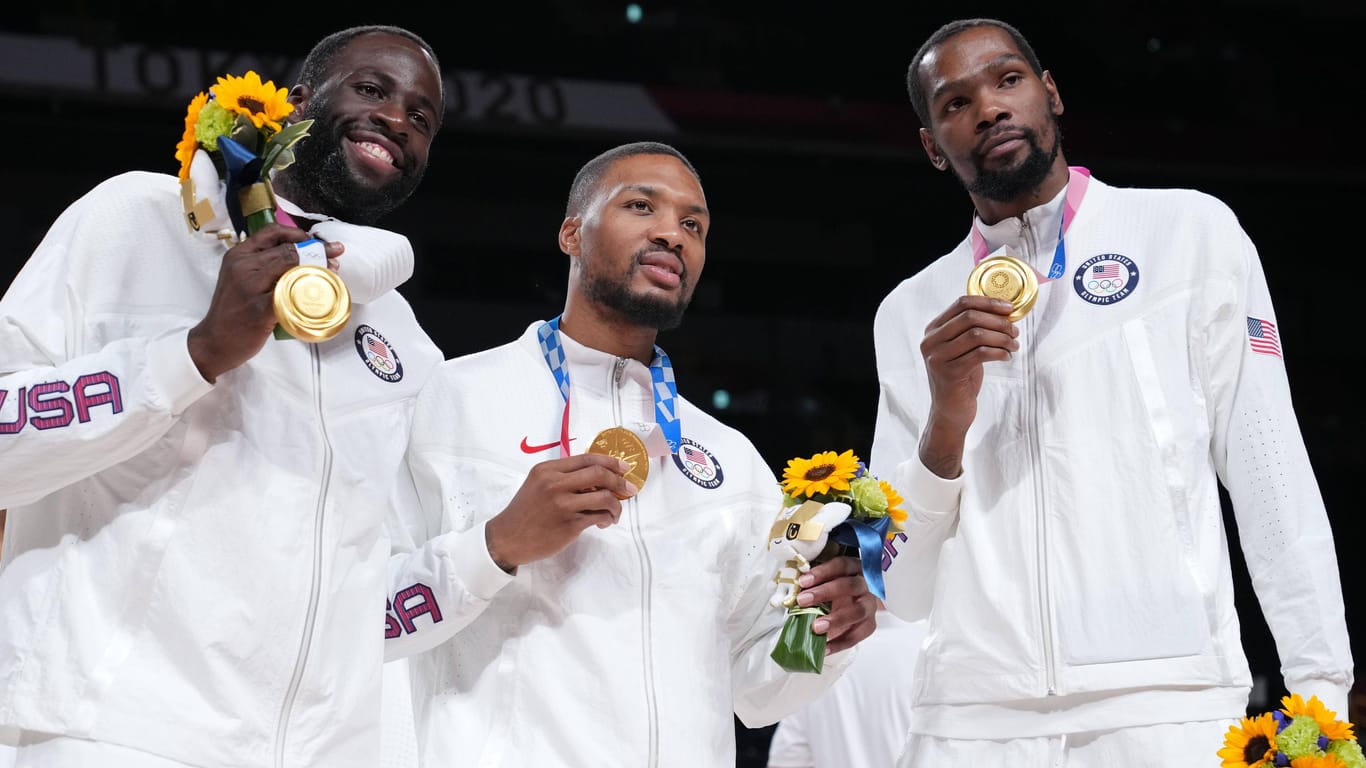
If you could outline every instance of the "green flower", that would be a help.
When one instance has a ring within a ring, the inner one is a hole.
[[[1291,724],[1277,734],[1276,740],[1278,748],[1290,759],[1321,754],[1317,744],[1320,733],[1318,724],[1313,717],[1307,716],[1293,717]]]
[[[217,139],[221,136],[227,135],[232,131],[237,115],[225,109],[214,100],[209,100],[200,111],[197,123],[195,127],[195,138],[204,149],[211,152],[217,151]]]
[[[865,475],[851,481],[849,492],[854,508],[861,512],[863,517],[878,518],[886,516],[888,508],[888,499],[877,479],[870,476]]]
[[[1341,739],[1330,742],[1327,753],[1336,755],[1349,768],[1366,768],[1366,758],[1358,742],[1354,740]]]

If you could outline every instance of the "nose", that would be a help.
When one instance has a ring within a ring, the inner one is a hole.
[[[397,139],[406,139],[408,134],[407,113],[403,106],[396,100],[386,100],[375,108],[371,113],[372,121],[384,128],[387,134]]]
[[[1010,107],[992,94],[988,93],[980,97],[977,102],[978,106],[978,117],[977,128],[979,132],[989,129],[995,124],[1011,120],[1013,116]]]
[[[652,226],[649,237],[652,242],[680,255],[683,245],[683,235],[680,224],[675,221],[660,219]]]

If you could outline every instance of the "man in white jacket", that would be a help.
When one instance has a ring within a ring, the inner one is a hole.
[[[1257,251],[1226,204],[1194,190],[1114,188],[1065,162],[1057,123],[1064,106],[1056,84],[1017,29],[996,20],[970,19],[943,26],[917,52],[907,74],[909,94],[923,125],[919,135],[933,166],[956,174],[977,212],[962,244],[894,289],[877,310],[874,335],[881,394],[871,459],[874,473],[892,477],[908,499],[907,540],[887,574],[888,607],[907,619],[929,618],[929,634],[917,667],[911,739],[903,765],[1135,766],[1213,764],[1229,725],[1246,713],[1252,680],[1241,643],[1219,488],[1227,488],[1253,584],[1279,650],[1286,687],[1344,714],[1353,673],[1332,532],[1292,407],[1275,314]]]
[[[658,331],[678,325],[702,271],[710,216],[696,170],[675,148],[647,141],[609,150],[583,166],[572,186],[558,245],[570,258],[568,298],[560,317],[532,323],[516,342],[442,363],[418,400],[409,458],[420,502],[396,507],[409,513],[393,524],[395,541],[408,540],[396,555],[388,634],[391,656],[411,654],[415,718],[425,765],[554,766],[726,766],[735,764],[735,714],[751,728],[773,722],[827,688],[850,660],[849,648],[873,632],[875,607],[855,558],[840,556],[804,575],[801,604],[834,602],[813,629],[828,636],[823,673],[787,673],[769,657],[785,615],[768,603],[777,566],[766,553],[770,529],[783,503],[773,472],[748,440],[678,395],[669,356],[654,344]]]
[[[412,273],[412,249],[406,237],[370,225],[405,200],[422,178],[443,111],[441,74],[435,54],[419,36],[395,27],[359,27],[325,37],[309,54],[290,96],[294,119],[313,118],[310,135],[296,146],[296,162],[273,177],[281,212],[297,225],[271,224],[238,243],[187,227],[177,176],[133,171],[107,180],[72,204],[58,219],[0,302],[0,504],[8,510],[0,577],[0,739],[19,745],[17,766],[371,768],[379,764],[382,640],[377,629],[389,554],[383,518],[405,450],[412,400],[441,355],[395,288]],[[336,337],[319,343],[274,337],[273,285],[299,258],[294,244],[311,236],[327,241],[326,254],[353,293],[350,320]]]

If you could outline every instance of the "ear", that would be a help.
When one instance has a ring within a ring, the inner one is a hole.
[[[308,101],[311,98],[312,90],[308,85],[298,84],[291,88],[287,96],[287,101],[295,107],[291,112],[288,119],[292,122],[299,120],[304,112]]]
[[[919,136],[923,147],[933,167],[941,171],[948,169],[948,162],[946,158],[939,153],[936,143],[931,132],[928,129],[922,128],[919,131]]]
[[[576,259],[581,253],[581,232],[583,220],[581,216],[572,216],[564,219],[559,230],[558,239],[560,250],[571,257]]]
[[[1056,85],[1049,71],[1045,70],[1042,76],[1042,81],[1046,90],[1049,95],[1049,103],[1050,109],[1053,115],[1058,116],[1062,115],[1064,111],[1064,106]]]

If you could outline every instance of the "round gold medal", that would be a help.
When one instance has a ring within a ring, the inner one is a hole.
[[[626,462],[631,467],[624,477],[639,490],[643,488],[649,472],[650,460],[644,443],[634,432],[622,427],[611,427],[600,432],[593,440],[587,449],[588,453],[613,456]]]
[[[351,314],[351,299],[344,282],[329,268],[312,265],[301,265],[290,268],[277,282],[274,292],[274,304],[277,321],[282,328],[293,337],[308,342],[321,342],[335,337],[345,326]]]
[[[1007,317],[1014,323],[1024,317],[1033,307],[1038,295],[1038,281],[1036,273],[1029,265],[1014,256],[999,255],[987,258],[978,263],[969,277],[967,288],[968,295],[983,296],[1009,301],[1014,309]]]

